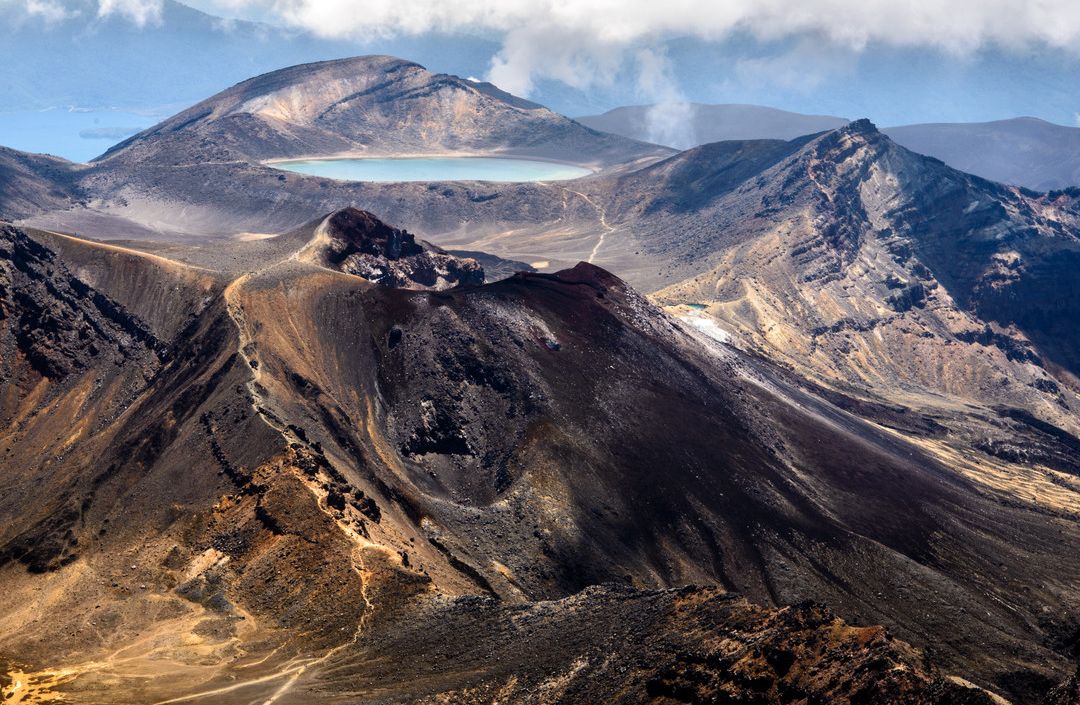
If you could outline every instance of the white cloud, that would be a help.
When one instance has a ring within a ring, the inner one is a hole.
[[[871,43],[933,47],[962,55],[989,44],[1010,48],[1042,46],[1080,49],[1080,3],[1072,0],[806,0],[594,0],[238,0],[215,0],[217,5],[259,12],[326,37],[357,38],[430,32],[495,32],[503,37],[502,49],[491,63],[489,79],[508,90],[527,95],[537,78],[553,78],[581,87],[612,81],[623,61],[641,46],[657,46],[659,40],[673,36],[690,36],[708,40],[745,32],[764,40],[810,35],[823,44],[858,50]],[[100,0],[104,3],[140,4],[139,0]]]
[[[37,17],[42,19],[47,23],[55,23],[73,17],[75,13],[61,5],[55,0],[28,0],[26,4],[26,14],[31,17]]]
[[[872,41],[906,44],[931,44],[963,51],[991,41],[1008,45],[1035,41],[1057,46],[1074,46],[1080,36],[1080,7],[1072,0],[915,0],[908,2],[885,0],[666,0],[458,0],[449,3],[444,0],[219,0],[236,8],[257,5],[272,8],[284,19],[330,36],[348,36],[372,31],[418,33],[434,30],[486,29],[504,32],[538,26],[590,33],[591,38],[602,43],[624,43],[660,33],[686,34],[709,38],[744,29],[764,38],[810,32],[856,48]]]
[[[1040,44],[1063,48],[1080,46],[1080,3],[1070,0],[802,0],[536,0],[226,0],[190,0],[193,5],[219,10],[251,11],[331,37],[342,38],[447,31],[493,31],[512,35],[549,36],[560,31],[585,37],[601,46],[624,45],[658,36],[687,35],[708,39],[721,37],[743,30],[761,38],[777,38],[810,33],[837,44],[859,49],[871,42],[934,46],[962,53],[989,43],[1015,47]],[[159,20],[163,0],[96,0],[99,15],[122,14],[138,24]],[[81,4],[76,0],[0,0],[0,4],[24,4],[41,14],[63,10],[63,6]]]
[[[438,29],[482,28],[509,30],[538,24],[593,31],[595,40],[621,43],[659,32],[715,37],[742,28],[763,36],[778,36],[809,31],[822,34],[832,40],[856,46],[874,40],[921,44],[930,43],[966,48],[988,41],[1007,42],[1037,40],[1060,46],[1075,42],[1080,31],[1080,8],[1071,0],[951,0],[925,0],[903,3],[892,0],[809,0],[799,3],[781,0],[611,0],[460,0],[453,3],[440,0],[270,0],[284,18],[317,31],[339,36],[377,28],[414,33]],[[232,5],[257,4],[268,0],[231,0]]]
[[[163,0],[0,0],[0,15],[19,23],[30,20],[42,21],[47,24],[54,24],[63,21],[78,18],[88,19],[93,18],[121,17],[140,27],[149,24],[160,24],[162,15]]]
[[[487,78],[509,91],[527,95],[538,79],[553,78],[581,88],[611,82],[642,47],[655,47],[669,37],[688,36],[706,40],[722,39],[737,33],[765,40],[795,39],[824,47],[858,51],[870,44],[931,47],[960,55],[991,45],[1017,50],[1042,46],[1080,51],[1080,2],[1073,0],[752,0],[463,0],[189,0],[198,7],[288,24],[329,38],[358,39],[439,32],[467,32],[501,36],[502,47],[491,63]],[[97,7],[98,16],[121,15],[139,24],[160,22],[162,0],[82,0]],[[0,4],[20,4],[42,16],[55,16],[74,0],[0,0]],[[758,67],[749,65],[740,68],[751,73]]]
[[[1077,127],[1080,127],[1080,112],[1074,114],[1074,122],[1076,123]]]
[[[852,70],[858,58],[852,48],[824,43],[805,37],[792,42],[782,52],[761,56],[746,56],[736,59],[732,73],[735,79],[743,85],[768,84],[779,86],[791,91],[806,94],[814,93],[826,78],[842,75]]]
[[[596,38],[588,29],[539,23],[506,31],[503,37],[502,47],[492,60],[487,79],[496,85],[514,94],[529,95],[535,79],[542,77],[555,79],[573,87],[585,89],[593,85],[611,83],[616,77],[623,62],[626,46]]]
[[[162,0],[98,0],[98,8],[97,13],[99,17],[106,17],[114,15],[125,17],[138,26],[143,26],[147,24],[160,24],[163,6]]]

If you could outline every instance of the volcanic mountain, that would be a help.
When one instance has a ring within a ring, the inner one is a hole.
[[[795,364],[847,380],[926,387],[986,401],[1029,398],[1047,414],[1064,414],[1077,403],[1052,377],[1070,384],[1080,367],[1079,296],[1072,272],[1080,252],[1080,193],[1033,194],[972,177],[898,147],[865,121],[839,131],[790,143],[723,143],[689,152],[622,179],[613,189],[607,222],[625,222],[638,247],[669,265],[652,282],[664,302],[703,302],[735,332]],[[631,200],[620,196],[651,187],[650,196]],[[677,227],[679,238],[666,236]]]
[[[60,694],[74,702],[152,702],[210,698],[217,702],[487,701],[496,694],[521,702],[708,702],[722,696],[782,703],[793,697],[833,701],[988,702],[984,693],[957,684],[879,628],[845,626],[821,607],[756,608],[733,592],[767,607],[819,601],[859,624],[881,624],[927,648],[944,671],[1028,700],[1065,675],[1075,624],[1080,527],[1075,513],[988,489],[891,431],[808,393],[783,369],[715,341],[662,312],[616,277],[587,263],[555,274],[519,274],[498,283],[437,291],[395,288],[351,274],[350,251],[387,251],[399,231],[351,209],[278,239],[215,248],[154,246],[157,252],[5,227],[0,287],[5,374],[0,455],[6,501],[0,507],[0,651],[8,661],[8,694]],[[1067,455],[1066,439],[1042,440],[1044,446]]]
[[[366,56],[290,67],[245,81],[117,145],[96,161],[140,161],[170,165],[241,159],[253,160],[343,154],[362,156],[394,156],[406,154],[495,153],[540,157],[603,166],[664,152],[660,147],[594,131],[534,103],[516,97],[492,85],[443,74],[433,74],[417,64],[388,56]]]
[[[485,86],[428,74],[407,61],[366,59],[289,69],[250,81],[138,137],[88,167],[11,153],[3,208],[39,228],[5,228],[0,273],[4,386],[1,398],[0,655],[10,660],[7,693],[55,691],[85,702],[491,701],[873,701],[956,702],[987,695],[957,686],[943,672],[1031,703],[1069,673],[1076,654],[1080,468],[1078,286],[1080,193],[1039,194],[986,181],[900,147],[866,121],[794,139],[711,143],[679,154],[605,137]],[[260,160],[347,144],[393,151],[531,150],[516,124],[552,130],[546,139],[595,158],[599,174],[570,182],[359,184],[281,173]],[[478,261],[453,255],[350,205],[372,208],[436,244],[527,261],[553,274],[518,274],[486,286]],[[853,625],[883,625],[926,656],[870,627],[848,627],[805,600],[820,602]],[[399,102],[432,124],[391,123]],[[650,301],[596,262],[652,294]]]
[[[194,241],[238,233],[281,233],[344,205],[359,205],[410,225],[424,235],[456,231],[468,224],[471,231],[502,231],[506,222],[517,228],[523,221],[547,223],[560,217],[562,188],[542,184],[509,184],[498,187],[517,192],[513,199],[499,198],[486,183],[404,184],[342,182],[283,171],[265,163],[275,159],[305,157],[511,156],[566,162],[611,173],[672,155],[674,150],[596,131],[488,84],[430,72],[414,63],[386,56],[368,56],[289,67],[245,81],[117,145],[87,167],[57,160],[62,179],[85,192],[87,202],[77,208],[44,196],[29,204],[0,200],[0,210],[16,220],[37,214],[36,225],[105,237]],[[590,216],[593,208],[577,197],[579,210]]]

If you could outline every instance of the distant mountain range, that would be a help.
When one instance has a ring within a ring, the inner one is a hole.
[[[1041,191],[1080,186],[1080,128],[1053,124],[1031,116],[981,123],[941,123],[908,125],[883,129],[895,142],[916,152],[939,159],[957,169],[989,179]],[[774,139],[789,140],[796,137],[836,128],[849,122],[846,118],[802,114],[754,105],[711,105],[689,104],[682,108],[661,110],[651,105],[620,107],[602,114],[579,117],[578,121],[595,129],[647,141],[656,141],[661,133],[682,138],[669,146],[681,149],[724,140]],[[685,119],[683,126],[659,125],[658,120]]]
[[[602,114],[579,117],[578,121],[592,128],[655,143],[665,132],[679,138],[677,143],[666,145],[679,149],[686,149],[706,143],[728,140],[777,139],[789,140],[801,136],[841,127],[849,122],[847,118],[819,115],[806,115],[762,106],[734,104],[707,105],[695,102],[671,107],[651,105],[619,107]],[[685,120],[683,127],[664,124],[674,118]]]
[[[1041,191],[1080,186],[1080,128],[1057,125],[1030,116],[982,123],[944,123],[913,125],[889,128],[884,130],[894,141],[916,152],[937,158],[958,169],[1004,183],[1014,184]]]

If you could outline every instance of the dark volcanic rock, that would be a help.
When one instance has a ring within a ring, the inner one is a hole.
[[[157,339],[145,324],[112,299],[92,289],[73,275],[52,251],[27,237],[22,231],[7,225],[0,225],[0,320],[4,353],[0,362],[5,380],[14,382],[30,371],[55,382],[62,382],[69,374],[105,364],[148,364],[166,356],[166,345]],[[29,370],[20,370],[20,360],[29,365]]]
[[[369,213],[352,207],[331,214],[316,229],[319,251],[317,255],[326,265],[344,272],[357,275],[386,287],[440,290],[459,285],[479,285],[484,283],[484,270],[476,260],[469,258],[459,258],[425,242],[417,242],[414,236],[403,230],[386,225]]]
[[[361,211],[344,211],[266,246],[281,256],[237,274],[199,269],[115,245],[65,243],[62,259],[13,234],[3,324],[25,317],[96,320],[131,337],[139,356],[72,367],[52,398],[36,371],[30,385],[5,388],[0,460],[8,501],[0,503],[0,545],[15,550],[0,571],[0,647],[53,668],[100,658],[105,679],[78,677],[63,692],[77,702],[157,701],[244,684],[243,700],[271,699],[284,682],[298,703],[329,699],[488,702],[503,688],[512,702],[642,702],[654,698],[756,702],[946,702],[983,694],[955,686],[878,628],[848,628],[821,609],[773,610],[811,598],[857,624],[886,624],[898,637],[935,649],[929,659],[962,677],[1032,700],[1033,684],[1061,680],[1071,657],[1080,570],[1080,523],[1065,503],[1040,507],[965,475],[933,454],[937,428],[890,408],[838,401],[879,421],[870,424],[812,394],[769,361],[702,338],[604,269],[585,263],[554,274],[521,273],[491,285],[424,290],[374,286],[333,269],[351,258],[370,257],[391,265],[425,254],[423,245]],[[153,680],[135,695],[115,686],[107,656],[150,634],[168,644],[171,659],[206,669],[199,684]],[[997,422],[1042,435],[1048,447],[1071,443],[1069,432],[1006,413]],[[161,360],[130,312],[144,311],[170,352]],[[866,239],[845,225],[827,245],[850,257]],[[58,583],[49,620],[20,607]],[[183,327],[161,311],[176,301],[203,303]],[[64,289],[64,271],[86,272],[102,288]],[[108,631],[93,629],[99,604],[116,615]],[[53,584],[26,575],[24,567],[60,570]],[[31,342],[69,350],[66,334]],[[865,321],[854,320],[822,335],[858,332]],[[912,442],[881,427],[923,429]],[[763,608],[721,595],[738,591]],[[704,591],[667,589],[688,584],[711,584]],[[21,304],[24,277],[36,295]],[[193,598],[215,609],[193,612]]]
[[[1078,668],[1077,673],[1051,691],[1043,702],[1043,705],[1080,705],[1080,668]]]

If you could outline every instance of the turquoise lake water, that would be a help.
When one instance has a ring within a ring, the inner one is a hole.
[[[273,163],[272,167],[304,174],[341,180],[373,182],[443,181],[475,180],[501,182],[553,181],[578,178],[593,173],[581,167],[533,160],[478,157],[439,157],[435,158],[388,158],[299,160]]]

